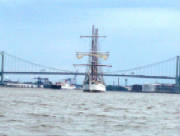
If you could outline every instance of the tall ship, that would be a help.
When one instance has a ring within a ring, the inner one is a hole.
[[[107,36],[99,36],[98,33],[98,29],[93,26],[92,27],[92,35],[88,36],[82,36],[79,38],[90,38],[91,40],[91,44],[90,51],[88,52],[77,52],[76,56],[77,56],[78,59],[84,58],[82,57],[87,56],[88,58],[88,64],[77,64],[79,65],[88,67],[86,72],[85,77],[83,84],[83,91],[86,92],[106,92],[106,86],[104,82],[102,68],[103,67],[107,66],[108,67],[112,67],[108,65],[103,65],[100,63],[100,59],[102,59],[107,60],[107,59],[109,56],[109,52],[101,52],[99,51],[98,40],[100,38],[104,38]]]

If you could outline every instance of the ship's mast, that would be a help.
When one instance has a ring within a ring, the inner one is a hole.
[[[97,68],[98,62],[98,57],[96,57],[97,51],[97,44],[98,36],[97,38],[98,34],[98,29],[94,29],[94,25],[93,28],[92,32],[94,32],[91,34],[95,36],[93,37],[92,38],[92,44],[91,51],[93,55],[90,57],[92,57],[91,60],[91,79],[97,81],[97,77],[98,67]]]
[[[94,24],[92,27],[92,35],[90,36],[81,36],[81,38],[91,38],[91,48],[89,53],[78,53],[79,58],[80,58],[87,55],[88,57],[89,55],[89,64],[86,66],[89,66],[89,71],[88,69],[90,78],[91,81],[97,81],[101,79],[98,76],[99,70],[99,66],[103,66],[104,65],[99,65],[99,61],[98,58],[101,57],[105,59],[108,57],[108,53],[102,53],[98,52],[98,38],[101,37],[105,38],[107,36],[99,36],[98,33],[98,29],[95,29]]]

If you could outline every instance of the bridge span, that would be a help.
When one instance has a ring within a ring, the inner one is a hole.
[[[3,72],[3,74],[7,74],[20,75],[74,75],[83,76],[86,74],[82,72]],[[170,79],[175,80],[176,78],[177,77],[162,76],[154,76],[138,75],[134,75],[118,74],[111,74],[106,73],[102,74],[98,74],[100,75],[110,77],[125,77],[138,78],[142,78],[157,79]],[[1,71],[0,74],[2,74]]]

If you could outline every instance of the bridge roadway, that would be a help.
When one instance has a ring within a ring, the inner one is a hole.
[[[5,74],[21,75],[77,75],[82,76],[86,74],[83,72],[3,72],[4,73],[3,74],[7,75]],[[109,77],[126,77],[137,78],[141,78],[156,79],[174,79],[172,80],[176,79],[176,77],[162,76],[154,76],[140,75],[136,75],[120,74],[111,74],[106,73],[102,74],[98,74],[101,75]],[[0,71],[0,76],[2,73],[2,71],[1,73]]]

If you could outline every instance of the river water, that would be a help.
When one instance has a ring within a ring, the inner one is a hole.
[[[180,136],[180,96],[177,94],[167,94],[133,93],[118,92],[96,93],[84,93],[79,90],[75,91],[65,90],[30,89],[29,89],[0,88],[0,136]]]

